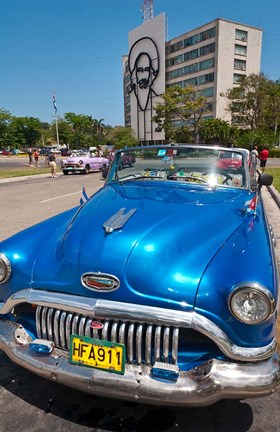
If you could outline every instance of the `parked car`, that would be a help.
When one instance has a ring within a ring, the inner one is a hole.
[[[62,148],[61,151],[61,155],[62,157],[71,156],[72,153],[71,150],[70,150],[66,148]]]
[[[72,156],[68,158],[61,161],[61,169],[65,175],[72,173],[80,173],[87,174],[91,171],[96,171],[109,166],[109,159],[102,157],[96,157],[88,153],[76,156]]]
[[[13,155],[13,151],[7,150],[8,149],[3,149],[2,152],[1,152],[3,156],[8,156]]]
[[[259,175],[257,191],[253,190],[245,152],[239,149],[231,152],[240,156],[242,170],[217,166],[220,148],[179,144],[141,147],[117,152],[108,172],[103,171],[104,187],[88,199],[84,190],[81,205],[34,226],[0,243],[0,346],[13,361],[42,376],[93,394],[159,405],[204,406],[225,398],[241,399],[269,395],[280,387],[280,364],[275,335],[279,290],[272,228],[268,225],[261,195],[261,185],[271,185],[272,177],[267,174]],[[134,157],[133,166],[120,171],[120,162],[124,155]]]
[[[123,153],[121,156],[119,163],[119,169],[122,169],[126,167],[133,167],[131,166],[135,163],[135,159],[134,155]]]
[[[228,151],[222,150],[224,151],[221,151],[218,158],[216,162],[216,167],[224,169],[230,168],[234,168],[234,169],[242,166],[242,162],[244,158],[245,157],[236,152],[232,151]]]

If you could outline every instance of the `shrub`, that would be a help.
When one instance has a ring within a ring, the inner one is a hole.
[[[276,158],[280,158],[280,149],[278,148],[274,148],[270,150],[269,153],[269,157]]]

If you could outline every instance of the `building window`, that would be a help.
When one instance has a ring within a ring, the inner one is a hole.
[[[184,57],[182,53],[181,55],[174,57],[169,60],[169,66],[174,66],[174,65],[182,63],[184,61]]]
[[[206,74],[198,77],[198,85],[207,84],[205,83],[213,82],[214,80],[214,73],[208,73],[210,74]]]
[[[214,67],[215,62],[214,58],[210,58],[212,59],[205,60],[199,63],[199,70],[203,71],[204,70]]]
[[[246,61],[244,60],[234,59],[234,69],[242,70],[245,71],[246,69]]]
[[[185,39],[184,40],[184,47],[195,45],[195,44],[208,39],[211,38],[215,37],[216,33],[216,29],[217,28],[213,27],[202,32],[189,37]]]
[[[181,86],[184,87],[185,87],[189,85],[191,86],[195,86],[202,85],[207,83],[214,82],[214,73],[210,73],[200,76],[185,80],[183,82],[179,82],[184,84]],[[178,83],[177,83],[178,86],[180,84]]]
[[[243,41],[247,41],[248,37],[248,32],[243,30],[236,29],[235,32],[235,39]]]
[[[247,52],[247,47],[245,46],[235,44],[235,54],[240,55],[246,56]]]
[[[245,75],[238,74],[234,74],[233,77],[233,83],[240,83],[240,82]]]
[[[169,52],[172,53],[177,51],[183,48],[183,40],[182,40],[180,41],[179,41],[172,45],[170,45]]]
[[[201,33],[200,34],[200,40],[203,41],[210,38],[215,37],[216,33],[216,28],[214,27],[212,28],[207,30]]]
[[[206,55],[210,53],[213,53],[215,50],[215,43],[210,43],[212,44],[206,45],[200,48],[200,52],[199,55],[202,56]]]
[[[215,96],[214,95],[214,88],[212,87],[210,87],[202,90],[198,90],[197,93],[198,96],[211,97]]]
[[[199,50],[197,49],[190,51],[184,54],[184,61],[188,61],[198,57],[199,55]]]
[[[199,36],[199,34],[198,34],[191,36],[184,40],[184,47],[192,46],[193,45],[199,42],[200,41]]]
[[[168,80],[187,75],[195,73],[201,70],[202,71],[213,67],[214,65],[214,58],[197,63],[194,63],[190,65],[186,66],[182,68],[176,69],[172,71],[166,73],[166,80]]]

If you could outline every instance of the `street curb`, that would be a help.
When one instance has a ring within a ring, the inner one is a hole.
[[[280,195],[278,191],[274,188],[274,186],[270,185],[272,186],[267,186],[267,188],[272,197],[277,205],[280,210]]]
[[[0,179],[0,184],[3,183],[7,183],[21,181],[28,179],[39,178],[48,178],[46,177],[52,178],[51,174],[49,173],[45,173],[47,174],[39,174],[23,176],[19,177],[15,177]],[[64,173],[59,172],[55,175],[60,176]]]

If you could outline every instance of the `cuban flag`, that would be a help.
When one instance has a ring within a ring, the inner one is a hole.
[[[55,113],[57,113],[57,109],[56,100],[55,94],[53,91],[53,105]]]
[[[84,186],[83,185],[82,194],[82,195],[80,199],[80,205],[84,205],[89,199],[88,195],[87,194]]]
[[[256,208],[256,195],[254,195],[254,197],[250,200],[245,202],[245,210],[247,214],[253,214],[255,212]]]

